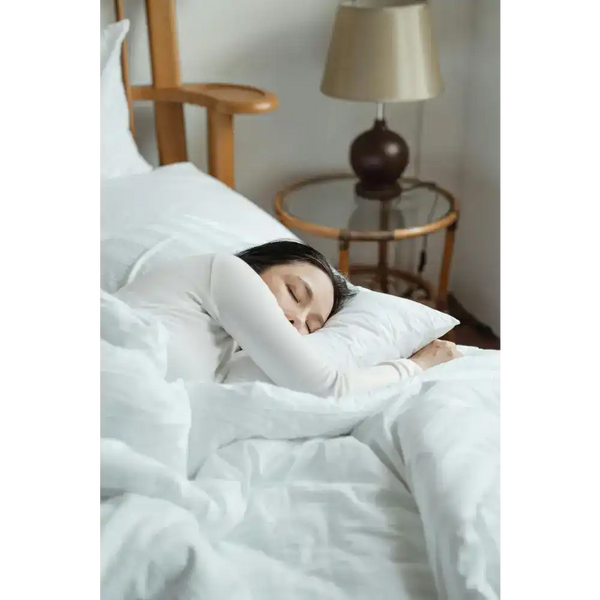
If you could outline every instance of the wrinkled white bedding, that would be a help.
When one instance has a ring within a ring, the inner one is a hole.
[[[265,383],[223,385],[191,383],[169,386],[156,383],[148,394],[149,381],[160,382],[166,368],[165,341],[160,325],[141,316],[105,293],[102,297],[103,362],[101,467],[102,595],[106,600],[135,599],[374,599],[498,598],[499,594],[498,541],[498,437],[499,433],[498,352],[471,351],[467,357],[429,371],[401,394],[393,387],[365,397],[333,401],[284,390]],[[128,368],[117,367],[117,356],[127,356]],[[123,426],[123,411],[135,433]],[[171,397],[176,411],[163,410]]]

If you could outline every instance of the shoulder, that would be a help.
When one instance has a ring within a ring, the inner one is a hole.
[[[210,255],[211,267],[216,270],[223,271],[230,271],[243,274],[246,273],[255,273],[253,269],[244,261],[238,257],[232,254],[215,254]]]
[[[238,306],[240,302],[249,307],[253,302],[262,303],[272,295],[262,279],[245,261],[234,255],[219,254],[213,256],[210,272],[209,291],[212,299],[222,308],[232,306]]]

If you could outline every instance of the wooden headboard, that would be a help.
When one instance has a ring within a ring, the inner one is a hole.
[[[154,100],[156,136],[161,165],[187,161],[186,137],[183,104],[191,104],[203,107],[207,110],[208,173],[229,186],[234,188],[234,135],[233,118],[235,114],[258,114],[270,112],[277,108],[277,98],[273,93],[249,86],[217,83],[201,84],[196,83],[182,84],[176,22],[175,0],[145,0],[152,78],[152,85],[131,85],[130,80],[127,45],[123,44],[122,61],[123,78],[130,109],[130,124],[133,133],[133,103],[138,100]],[[123,9],[123,0],[114,0],[117,20],[126,18]]]

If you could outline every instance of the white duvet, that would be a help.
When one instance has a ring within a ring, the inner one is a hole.
[[[165,336],[161,326],[102,293],[101,577],[103,599],[337,599],[491,599],[499,597],[499,417],[498,352],[470,351],[466,357],[431,370],[401,393],[394,386],[369,396],[333,401],[296,393],[264,383],[220,385],[163,381],[166,368]]]

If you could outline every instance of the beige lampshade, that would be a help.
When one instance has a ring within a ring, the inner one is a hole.
[[[322,93],[328,96],[349,100],[382,103],[404,101],[417,101],[435,97],[444,90],[427,5],[423,3],[393,5],[373,6],[374,2],[359,1],[343,2],[338,7],[321,87]]]

